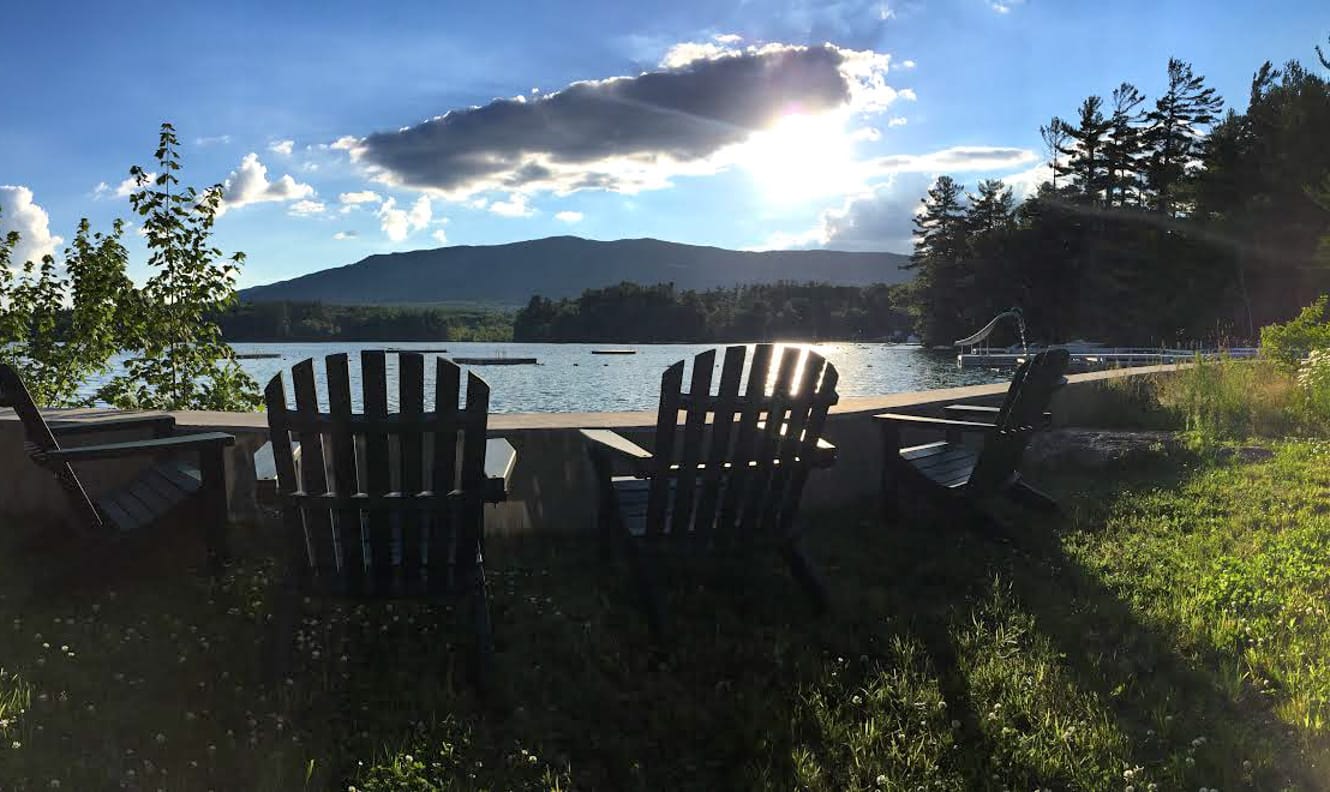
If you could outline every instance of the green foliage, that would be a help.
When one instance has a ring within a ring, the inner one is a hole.
[[[237,303],[215,316],[226,341],[476,341],[499,342],[513,340],[513,314],[496,310],[457,308],[402,307],[367,305],[337,305],[314,302],[278,302]]]
[[[1191,439],[1200,446],[1211,446],[1222,442],[1328,432],[1330,426],[1319,427],[1315,421],[1309,421],[1304,402],[1291,376],[1282,372],[1268,361],[1223,359],[1218,361],[1199,359],[1191,365],[1161,380],[1158,396],[1161,405],[1179,417]]]
[[[1304,358],[1314,350],[1330,348],[1330,314],[1326,314],[1330,295],[1322,295],[1310,305],[1302,309],[1296,317],[1284,323],[1276,323],[1261,328],[1261,352],[1263,356],[1275,362],[1280,369],[1286,372],[1297,371]]]
[[[775,283],[705,291],[676,291],[672,284],[645,286],[624,282],[616,286],[587,290],[578,298],[553,301],[537,295],[514,317],[513,338],[519,341],[641,342],[710,342],[792,340],[871,339],[905,336],[911,327],[911,319],[899,309],[899,291],[882,284],[860,288],[816,284]]]
[[[185,409],[246,410],[258,407],[259,397],[256,384],[240,368],[211,315],[230,306],[235,300],[234,283],[244,256],[238,252],[227,259],[209,240],[221,202],[222,188],[217,184],[200,193],[194,188],[179,189],[179,144],[171,124],[163,124],[156,153],[157,173],[155,177],[137,165],[130,170],[138,188],[130,197],[131,206],[140,217],[149,252],[148,266],[155,271],[142,288],[134,293],[122,312],[125,349],[131,354],[125,363],[126,374],[116,377],[99,391],[98,397],[115,406],[173,410]]]
[[[118,350],[117,319],[132,285],[125,273],[127,253],[121,242],[123,223],[117,219],[110,234],[92,233],[87,219],[82,219],[71,246],[64,250],[63,271],[49,254],[39,263],[28,260],[16,274],[10,267],[11,253],[19,238],[15,232],[0,241],[0,359],[17,368],[37,405],[55,407],[77,406],[87,402],[78,392],[90,377],[107,371],[109,358]]]

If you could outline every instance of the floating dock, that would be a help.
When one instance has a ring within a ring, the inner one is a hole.
[[[637,354],[637,350],[633,349],[597,349],[591,351],[591,354],[596,355],[633,355]]]
[[[277,359],[283,356],[279,353],[239,353],[234,355],[234,359],[241,360],[264,359]]]
[[[457,357],[452,359],[455,363],[465,365],[534,365],[538,364],[538,358],[500,357],[478,357],[474,358],[466,357]]]

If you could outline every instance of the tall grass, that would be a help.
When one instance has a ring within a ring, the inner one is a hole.
[[[1199,360],[1174,375],[1160,380],[1157,395],[1161,407],[1175,415],[1190,438],[1204,442],[1215,442],[1324,433],[1319,431],[1295,379],[1267,360],[1235,360],[1226,358],[1216,361]]]

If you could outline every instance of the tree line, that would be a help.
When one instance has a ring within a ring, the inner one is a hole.
[[[254,303],[238,303],[216,314],[215,319],[227,341],[467,341],[508,341],[512,339],[512,314],[495,310],[449,308],[327,304],[319,302],[277,301]]]
[[[981,181],[972,193],[951,176],[940,176],[928,191],[916,220],[908,302],[925,343],[947,344],[974,331],[1003,309],[1020,306],[1032,337],[1050,342],[1088,337],[1121,345],[1173,343],[1188,340],[1255,342],[1257,327],[1292,316],[1330,284],[1330,83],[1294,60],[1278,68],[1266,61],[1253,76],[1248,110],[1223,112],[1223,101],[1188,62],[1169,60],[1163,92],[1151,102],[1137,87],[1123,82],[1107,96],[1087,96],[1069,121],[1057,116],[1039,128],[1052,178],[1018,205],[1009,186],[999,180]],[[1319,46],[1315,52],[1323,68],[1330,65]]]
[[[911,331],[912,319],[901,306],[900,287],[881,284],[862,287],[786,282],[701,291],[676,289],[673,284],[642,285],[626,282],[611,287],[585,290],[579,297],[554,300],[536,295],[513,318],[513,340],[535,342],[718,342],[798,339],[803,340],[900,339]]]

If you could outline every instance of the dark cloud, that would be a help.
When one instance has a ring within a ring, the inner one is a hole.
[[[843,66],[856,54],[829,46],[807,48],[770,46],[697,60],[677,68],[572,85],[561,91],[531,99],[506,99],[470,109],[456,110],[424,123],[395,132],[376,133],[358,141],[340,142],[357,159],[391,183],[461,194],[487,189],[640,189],[661,178],[662,165],[696,163],[770,123],[776,115],[796,109],[814,113],[849,103],[854,86]]]

